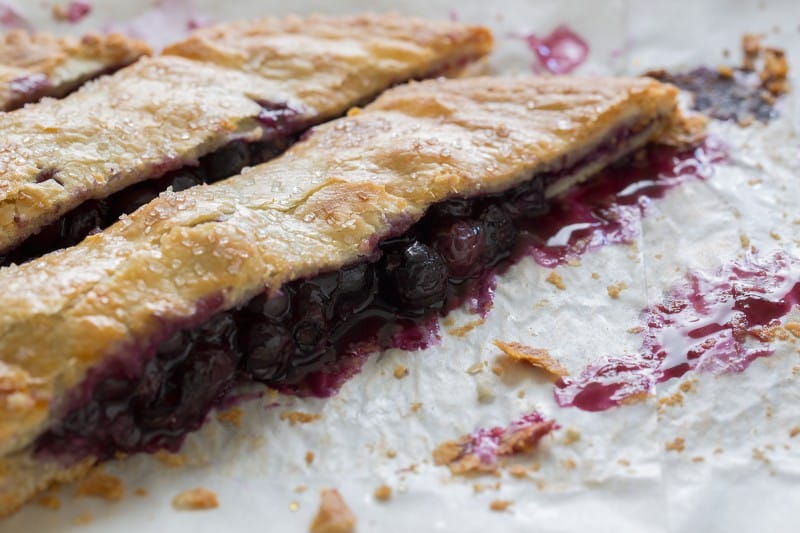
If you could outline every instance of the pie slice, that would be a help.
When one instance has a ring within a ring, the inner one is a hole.
[[[389,15],[332,18],[326,17],[267,19],[223,25],[199,31],[186,40],[167,48],[161,56],[143,59],[60,100],[49,100],[0,116],[4,142],[0,150],[0,254],[7,253],[33,234],[39,233],[26,249],[6,258],[6,262],[24,260],[80,241],[85,235],[117,220],[120,214],[134,210],[170,185],[175,190],[236,174],[243,166],[261,162],[283,151],[306,127],[343,114],[350,106],[368,101],[390,86],[410,79],[456,74],[488,53],[492,37],[485,28],[452,23],[440,23]],[[99,201],[134,184],[154,180],[105,201]]]
[[[62,97],[71,92],[90,79],[113,72],[132,63],[141,57],[150,54],[150,49],[145,43],[116,34],[106,35],[88,34],[80,38],[70,37],[59,38],[45,33],[31,34],[22,30],[15,30],[8,33],[0,43],[0,111],[9,111],[45,97]]]
[[[9,512],[52,481],[76,478],[97,462],[125,453],[178,449],[186,433],[200,427],[211,408],[232,388],[255,381],[277,386],[297,384],[354,346],[377,350],[393,344],[398,326],[434,316],[458,300],[461,283],[503,258],[515,241],[515,222],[541,213],[546,199],[646,143],[672,138],[680,122],[675,88],[649,79],[543,77],[533,79],[474,78],[413,83],[389,90],[364,109],[316,128],[280,157],[213,184],[165,194],[76,246],[0,271],[0,465],[0,512]]]

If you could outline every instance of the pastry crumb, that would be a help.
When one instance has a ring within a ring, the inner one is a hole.
[[[484,367],[483,363],[481,362],[476,362],[471,365],[467,368],[466,372],[471,375],[474,375],[479,373],[483,371]]]
[[[600,277],[599,273],[595,272],[592,272],[591,275],[592,279],[593,279],[597,280],[601,278]]]
[[[448,329],[448,333],[453,336],[460,337],[464,336],[477,327],[485,323],[485,319],[481,318],[476,320],[469,322],[461,326]]]
[[[684,393],[688,393],[694,391],[695,389],[696,384],[696,380],[688,379],[680,384],[679,386],[680,390]]]
[[[790,438],[793,438],[800,434],[800,426],[795,426],[789,430],[789,434]]]
[[[580,440],[581,435],[580,431],[574,428],[566,428],[565,435],[563,441],[563,445],[570,445]]]
[[[563,467],[568,470],[572,470],[576,468],[577,464],[576,463],[573,459],[569,458],[562,460],[561,463],[562,467]]]
[[[568,375],[568,371],[556,360],[550,355],[548,350],[526,346],[522,344],[514,342],[507,343],[499,340],[495,340],[494,344],[509,357],[516,361],[525,363],[533,367],[544,371],[554,381],[560,378]]]
[[[73,523],[76,525],[86,525],[92,522],[94,518],[93,514],[89,512],[84,512],[73,519]]]
[[[186,458],[182,454],[174,453],[169,452],[165,450],[159,450],[155,455],[156,459],[162,463],[168,466],[177,467],[183,466],[186,462]]]
[[[407,376],[408,376],[409,372],[408,368],[401,364],[399,364],[395,366],[393,373],[394,377],[398,379],[401,379]]]
[[[644,329],[642,326],[635,326],[628,329],[627,332],[633,334],[638,334],[645,330]]]
[[[305,424],[313,422],[321,418],[320,414],[313,413],[309,413],[298,411],[285,411],[279,415],[280,420],[288,420],[291,425],[301,424]]]
[[[420,411],[423,405],[422,402],[413,402],[410,406],[410,410],[412,413],[416,413]]]
[[[565,290],[566,286],[563,279],[559,273],[555,271],[551,271],[546,278],[545,281],[553,285],[560,290]]]
[[[528,476],[528,471],[524,466],[520,465],[512,465],[508,470],[510,475],[516,478],[524,478]]]
[[[476,386],[477,395],[477,399],[479,403],[483,404],[492,403],[495,399],[495,395],[494,391],[487,383],[483,382],[478,382]]]
[[[145,488],[139,487],[135,489],[134,494],[139,497],[144,497],[148,495],[148,491]]]
[[[321,494],[320,506],[311,524],[310,529],[310,533],[352,533],[355,529],[357,519],[345,502],[338,490],[334,489],[322,489]]]
[[[226,422],[240,428],[242,419],[244,412],[239,407],[234,407],[227,410],[221,412],[217,414],[216,418],[221,422]]]
[[[304,492],[307,490],[307,486],[305,485],[298,485],[294,488],[294,492],[299,494]]]
[[[315,455],[313,451],[307,451],[305,455],[305,461],[307,465],[311,465],[314,461],[315,457]]]
[[[613,299],[617,299],[622,291],[628,288],[627,284],[623,281],[615,284],[607,285],[607,291],[608,295]]]
[[[705,458],[702,456],[696,456],[691,458],[692,462],[696,463],[700,463],[705,461]]]
[[[676,393],[659,398],[658,403],[658,407],[667,407],[682,406],[684,398],[680,391]]]
[[[617,463],[622,466],[629,467],[631,463],[630,462],[629,460],[622,458],[617,460]]]
[[[108,473],[101,467],[97,467],[90,472],[87,476],[78,482],[75,491],[75,495],[81,497],[91,497],[104,499],[110,501],[118,501],[122,499],[124,495],[124,486],[121,479]]]
[[[397,455],[397,453],[394,449],[390,449],[386,451],[386,456],[391,459],[395,458]]]
[[[52,494],[46,494],[37,499],[37,505],[48,508],[54,511],[59,510],[61,506],[61,500],[56,495]]]
[[[789,322],[784,325],[784,327],[787,331],[795,337],[800,338],[800,322]]]
[[[189,489],[180,493],[173,498],[172,503],[173,507],[178,510],[206,510],[219,507],[217,496],[214,492],[198,486],[197,488]]]
[[[744,234],[740,234],[740,236],[739,236],[741,248],[746,250],[750,248],[750,244],[751,242],[748,236]]]
[[[685,441],[682,437],[677,437],[673,440],[665,443],[665,450],[670,451],[681,452],[685,450]]]
[[[387,501],[391,499],[392,493],[392,489],[387,485],[383,484],[375,489],[374,494],[374,498],[379,501]]]
[[[498,499],[494,500],[490,503],[490,510],[497,512],[503,512],[507,510],[514,503],[509,500],[504,500]]]

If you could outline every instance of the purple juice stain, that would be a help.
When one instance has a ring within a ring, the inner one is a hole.
[[[70,23],[75,24],[79,22],[89,15],[92,9],[91,3],[81,0],[74,0],[69,2],[65,10],[64,19]]]
[[[603,411],[639,396],[652,394],[656,384],[682,376],[693,369],[717,375],[744,371],[755,359],[773,354],[762,329],[779,325],[779,320],[800,302],[800,260],[782,250],[762,257],[750,253],[743,260],[730,262],[711,274],[696,272],[688,274],[685,280],[670,289],[662,302],[649,307],[642,312],[643,340],[637,354],[606,357],[590,364],[576,377],[565,377],[557,382],[554,394],[559,405],[576,407],[588,411]]]
[[[7,30],[18,29],[22,29],[28,31],[32,31],[32,26],[16,9],[7,3],[0,3],[0,26]]]
[[[539,73],[542,69],[553,74],[568,74],[584,63],[589,54],[589,46],[585,40],[565,25],[560,25],[545,37],[537,37],[534,33],[523,37],[528,46],[538,59],[538,64],[533,64],[532,68],[535,73]]]

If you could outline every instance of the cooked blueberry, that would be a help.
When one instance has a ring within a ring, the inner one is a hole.
[[[294,350],[290,334],[284,327],[266,322],[257,322],[245,331],[242,340],[242,348],[245,354],[245,368],[256,380],[265,381],[282,378],[286,371],[289,359]]]
[[[428,212],[437,219],[446,218],[454,219],[459,218],[467,218],[471,216],[473,209],[473,204],[470,200],[455,198],[432,205]]]
[[[124,378],[105,378],[96,385],[93,395],[97,401],[111,401],[123,399],[131,394],[136,387],[136,382]]]
[[[542,178],[534,178],[512,191],[507,207],[512,215],[530,217],[542,215],[547,212],[548,208],[544,190],[544,184]]]
[[[84,203],[64,217],[61,222],[62,241],[61,246],[65,246],[76,244],[82,240],[88,235],[99,230],[105,226],[105,220],[108,209],[105,202],[101,201],[93,201]]]
[[[335,316],[340,320],[360,311],[374,300],[376,293],[376,282],[374,266],[368,263],[360,263],[342,269],[338,275],[338,288],[336,292],[336,305]]]
[[[167,185],[172,188],[173,192],[177,192],[182,191],[203,183],[206,181],[199,173],[187,170],[184,170],[169,176],[169,182]]]
[[[236,322],[231,312],[216,313],[211,319],[192,331],[192,335],[196,341],[208,344],[218,345],[227,349],[235,349],[237,346],[236,334],[237,336],[237,327]]]
[[[247,144],[241,140],[231,142],[225,146],[201,159],[200,164],[205,171],[209,182],[217,181],[237,174],[246,166],[250,164],[250,153]]]
[[[189,332],[183,330],[179,330],[171,335],[170,337],[159,345],[157,352],[157,357],[164,360],[174,359],[184,357],[191,347],[192,343]]]
[[[104,429],[113,446],[120,451],[132,451],[136,450],[141,438],[141,431],[131,413],[122,412],[115,418],[107,423]]]
[[[319,314],[312,314],[296,323],[293,329],[293,337],[298,349],[302,352],[307,353],[313,352],[317,350],[323,342],[325,338],[325,321],[320,319]]]
[[[123,214],[130,214],[151,201],[156,198],[163,189],[158,184],[150,183],[142,183],[117,193],[110,198],[111,210],[116,216]]]
[[[455,222],[438,234],[436,241],[436,248],[443,258],[452,277],[459,279],[464,279],[474,276],[483,266],[482,262],[485,246],[485,231],[480,222],[472,220],[460,220]]]
[[[481,222],[485,230],[486,247],[484,251],[484,259],[486,263],[493,263],[500,259],[513,248],[516,238],[516,229],[510,216],[502,209],[494,205],[490,205],[481,215]]]
[[[205,417],[208,409],[213,401],[217,399],[230,385],[236,369],[236,356],[230,351],[214,345],[199,345],[185,364],[181,366],[181,400],[176,413],[177,417],[189,420]]]
[[[439,304],[443,301],[447,290],[447,269],[444,261],[440,255],[430,247],[415,240],[407,246],[387,250],[384,262],[388,285],[387,289],[392,291],[396,294],[399,304],[408,311],[415,311]]]
[[[63,421],[62,426],[66,431],[78,434],[84,434],[92,431],[99,426],[102,416],[102,409],[96,401],[90,401],[89,403],[69,414]]]

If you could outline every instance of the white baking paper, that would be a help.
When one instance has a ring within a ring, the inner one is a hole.
[[[763,252],[784,247],[796,254],[800,235],[800,155],[798,99],[790,94],[781,105],[782,118],[766,127],[712,123],[711,130],[731,146],[732,162],[720,166],[711,180],[685,183],[654,203],[634,245],[605,247],[582,257],[580,265],[559,267],[566,291],[544,282],[549,270],[525,260],[499,279],[495,303],[485,323],[461,338],[444,333],[440,344],[415,354],[394,350],[374,356],[337,396],[326,400],[268,396],[245,403],[241,428],[212,421],[185,444],[186,466],[171,468],[151,457],[134,457],[107,467],[124,480],[127,496],[119,503],[73,498],[71,486],[61,488],[59,512],[32,504],[0,524],[0,533],[66,531],[276,531],[307,531],[323,487],[337,487],[358,518],[358,531],[699,532],[798,531],[800,520],[800,436],[791,439],[789,429],[800,425],[800,386],[794,372],[800,360],[796,343],[775,341],[775,355],[757,360],[745,373],[725,376],[694,375],[695,391],[685,394],[684,405],[657,410],[657,399],[673,393],[684,379],[659,384],[656,398],[596,414],[556,406],[551,384],[531,373],[504,380],[487,371],[474,375],[466,371],[473,363],[495,359],[494,338],[546,348],[574,374],[596,357],[635,351],[641,338],[628,332],[646,305],[660,301],[662,292],[691,269],[709,270],[742,255],[741,234]],[[504,2],[423,0],[385,1],[165,0],[161,2],[90,0],[93,13],[76,25],[56,23],[49,13],[53,2],[18,0],[9,3],[37,28],[73,33],[93,29],[126,30],[160,45],[176,38],[191,24],[270,14],[325,12],[393,11],[490,25],[499,41],[492,62],[493,72],[528,72],[535,58],[519,35],[543,35],[564,23],[590,43],[590,56],[578,73],[637,73],[656,67],[676,68],[738,61],[740,35],[746,32],[764,32],[767,43],[786,49],[796,74],[800,69],[800,3],[793,1],[508,1]],[[502,425],[536,408],[562,425],[524,464],[539,463],[541,468],[527,478],[453,478],[446,468],[433,466],[430,453],[437,444],[484,426]],[[197,485],[216,491],[221,507],[206,512],[177,512],[170,503],[174,494]],[[320,421],[295,426],[279,417],[285,411],[320,413]],[[376,502],[372,491],[384,483],[394,488],[390,502]],[[617,300],[608,297],[606,285],[624,281],[628,287]],[[489,511],[494,498],[514,502],[506,512]],[[668,451],[664,444],[680,436],[685,442],[684,452]],[[453,316],[456,326],[474,320],[476,316],[457,311]],[[392,375],[396,364],[408,366],[409,376],[399,380]],[[579,441],[564,445],[567,427],[580,432]],[[478,387],[495,395],[492,402],[478,403]],[[500,488],[474,491],[473,483],[494,484]],[[75,525],[77,516],[92,513],[89,524]],[[138,486],[148,490],[144,498],[133,495]],[[306,464],[306,451],[314,452],[313,464]]]

